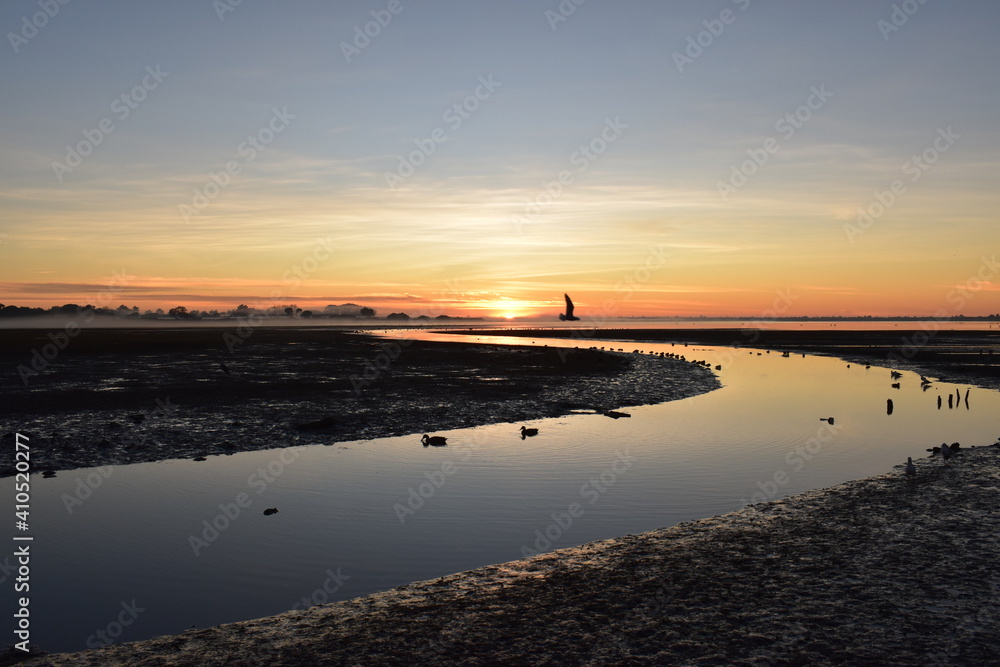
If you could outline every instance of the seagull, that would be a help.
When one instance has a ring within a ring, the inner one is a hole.
[[[916,473],[916,469],[912,461],[912,457],[908,457],[907,462],[905,469],[905,473],[908,479],[912,479]]]
[[[561,321],[577,321],[581,318],[573,316],[574,308],[573,303],[568,294],[564,294],[565,301],[566,305],[566,312],[558,314]]]
[[[422,435],[422,442],[425,447],[429,446],[445,446],[447,438],[442,436],[430,436],[427,434]]]
[[[538,428],[527,428],[523,425],[520,430],[521,432],[521,436],[522,440],[527,437],[531,437],[537,435],[539,431]]]

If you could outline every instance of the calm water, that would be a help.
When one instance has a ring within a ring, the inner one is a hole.
[[[33,641],[50,650],[76,650],[99,644],[102,636],[127,641],[277,613],[303,603],[334,601],[487,564],[519,558],[537,548],[557,548],[656,528],[738,509],[742,505],[884,472],[942,441],[988,446],[999,436],[1000,393],[972,387],[968,403],[949,410],[946,397],[968,387],[940,382],[923,391],[916,375],[905,371],[896,390],[886,368],[850,366],[838,359],[696,346],[620,343],[626,350],[667,351],[722,364],[723,389],[683,401],[628,409],[628,420],[581,414],[529,423],[542,433],[522,441],[516,423],[438,433],[449,437],[447,448],[423,448],[416,435],[361,442],[332,443],[211,458],[205,462],[173,461],[108,468],[61,472],[52,480],[33,475],[31,604]],[[0,480],[3,497],[13,499],[13,479]],[[11,586],[10,555],[0,575]],[[205,522],[216,523],[219,533],[205,532]],[[887,398],[894,399],[894,414],[886,415]],[[67,511],[67,498],[85,498]],[[278,515],[262,516],[267,507],[278,507]],[[3,612],[12,613],[9,594]],[[834,427],[819,419],[834,416]]]

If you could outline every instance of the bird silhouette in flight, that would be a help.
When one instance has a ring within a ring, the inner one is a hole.
[[[573,315],[574,309],[573,303],[568,294],[564,294],[565,301],[566,305],[566,312],[558,314],[561,321],[578,321],[580,318]]]

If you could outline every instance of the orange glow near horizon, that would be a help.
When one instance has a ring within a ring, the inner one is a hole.
[[[908,294],[905,285],[886,285],[884,294],[866,294],[856,288],[834,289],[808,286],[768,289],[685,288],[652,286],[645,290],[577,290],[571,293],[579,316],[590,323],[622,317],[737,317],[910,316],[933,317],[960,315],[987,315],[1000,312],[1000,284],[988,280],[975,283],[937,286],[933,294],[919,295]],[[277,286],[258,284],[227,285],[220,291],[233,292],[232,296],[195,293],[198,286],[179,281],[159,282],[138,280],[123,286],[113,280],[86,286],[90,289],[58,291],[61,285],[34,284],[32,290],[14,290],[15,284],[3,284],[0,304],[46,308],[72,303],[113,308],[138,306],[141,311],[185,306],[188,310],[228,312],[242,303],[261,310],[291,306],[320,313],[326,306],[350,303],[375,309],[378,317],[401,311],[413,317],[426,316],[478,317],[502,319],[555,319],[563,309],[562,293],[558,289],[522,291],[523,299],[457,294],[439,298],[431,291],[426,295],[402,294],[338,295],[327,285],[323,295],[287,294]]]

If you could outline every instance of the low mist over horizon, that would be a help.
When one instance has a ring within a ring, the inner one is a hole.
[[[985,0],[813,3],[749,0],[679,1],[513,0],[502,3],[370,1],[287,5],[231,0],[150,3],[17,0],[0,6],[5,52],[0,62],[5,94],[0,106],[0,303],[42,309],[65,304],[225,313],[239,306],[319,313],[330,304],[358,304],[384,315],[555,320],[569,292],[583,323],[623,317],[982,317],[1000,312],[996,173],[1000,173],[998,5]]]

